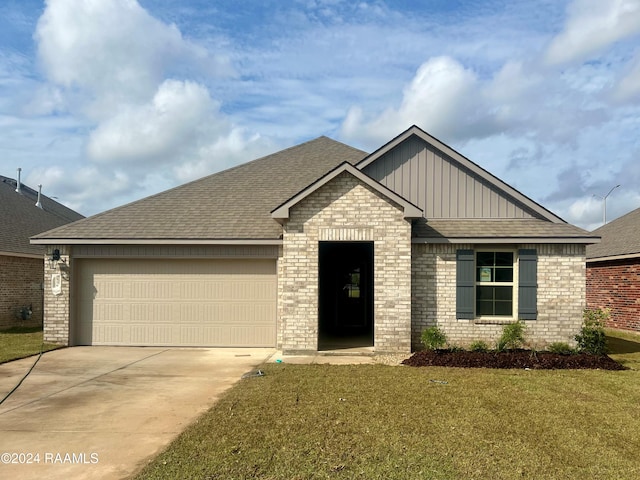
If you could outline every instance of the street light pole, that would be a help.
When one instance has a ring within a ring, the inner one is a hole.
[[[603,200],[603,225],[607,223],[606,218],[606,200],[609,195],[617,188],[621,186],[620,184],[619,184],[615,186],[603,197],[596,194],[593,194],[593,196],[597,197]]]

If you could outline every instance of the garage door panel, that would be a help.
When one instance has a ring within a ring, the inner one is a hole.
[[[277,286],[275,260],[162,260],[107,260],[87,259],[78,261],[78,288],[76,344],[113,345],[254,346],[275,346],[275,326]]]

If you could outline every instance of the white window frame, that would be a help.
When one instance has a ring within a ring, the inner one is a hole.
[[[518,317],[518,252],[515,248],[484,247],[486,248],[474,248],[474,316],[477,322],[502,322],[506,321],[511,322]],[[478,267],[477,263],[478,253],[484,252],[497,253],[513,253],[513,282],[482,282],[477,280],[477,271]],[[477,308],[477,286],[512,286],[512,312],[511,316],[505,315],[478,315]]]

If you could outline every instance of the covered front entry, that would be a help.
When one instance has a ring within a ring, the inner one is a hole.
[[[374,346],[373,296],[373,242],[319,242],[319,331],[318,346],[319,350],[330,350],[344,348]]]

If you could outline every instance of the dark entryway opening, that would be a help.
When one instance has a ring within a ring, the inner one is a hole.
[[[319,350],[331,350],[374,346],[373,311],[373,242],[320,242],[319,247],[319,333],[318,346]]]

